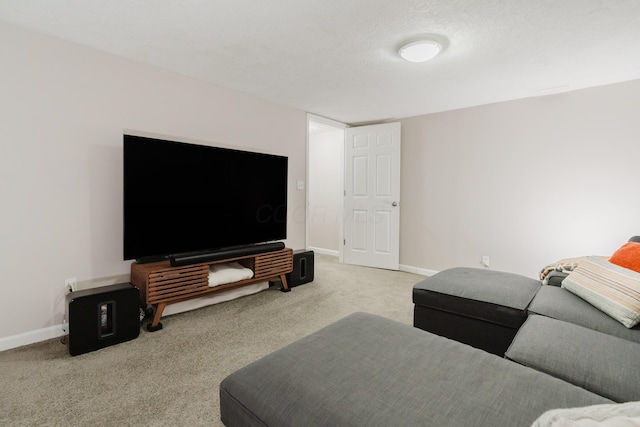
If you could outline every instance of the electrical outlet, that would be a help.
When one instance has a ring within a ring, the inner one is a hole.
[[[65,291],[68,293],[72,292],[77,291],[77,279],[74,277],[70,278],[65,279]]]
[[[482,256],[481,265],[486,268],[489,268],[490,266],[490,257],[488,256]]]

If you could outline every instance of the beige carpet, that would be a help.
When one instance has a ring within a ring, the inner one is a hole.
[[[254,360],[353,312],[360,311],[374,313],[408,324],[412,324],[411,288],[424,277],[407,273],[373,269],[339,264],[337,258],[315,254],[315,282],[296,287],[287,294],[273,288],[251,296],[163,318],[164,330],[149,334],[144,327],[137,339],[72,358],[58,339],[0,352],[0,426],[40,425],[64,426],[191,425],[220,425],[218,388],[220,381],[232,372]]]

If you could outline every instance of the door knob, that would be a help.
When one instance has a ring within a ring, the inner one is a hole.
[[[393,201],[395,202],[392,202],[392,206],[395,207],[397,206],[397,202]]]

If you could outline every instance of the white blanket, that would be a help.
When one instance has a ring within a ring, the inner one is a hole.
[[[229,263],[224,263],[211,265],[210,269],[208,286],[213,287],[252,278],[254,274],[252,270],[243,266],[237,262],[231,262]]]

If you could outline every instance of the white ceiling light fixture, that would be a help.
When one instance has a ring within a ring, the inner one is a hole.
[[[418,40],[405,44],[399,48],[398,53],[405,60],[412,62],[425,62],[433,58],[440,53],[442,49],[442,45],[436,41],[430,40]]]

